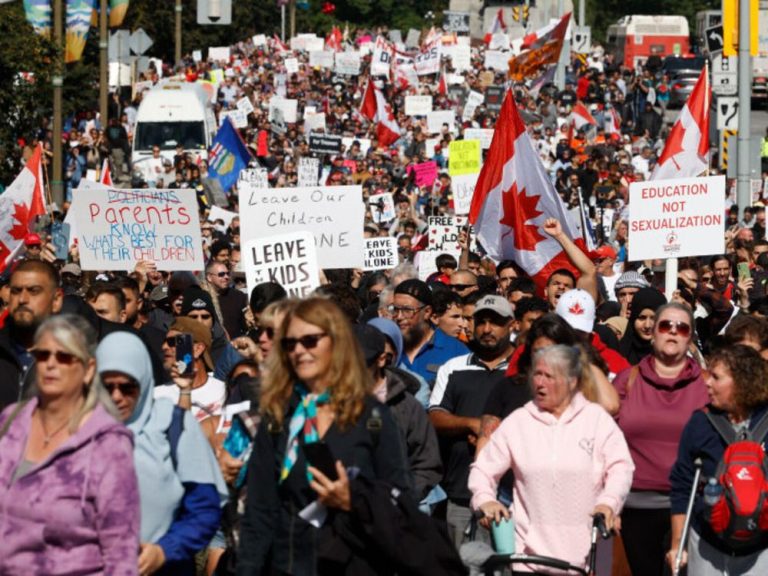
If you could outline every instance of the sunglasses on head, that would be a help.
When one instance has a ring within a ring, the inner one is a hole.
[[[50,350],[40,349],[34,349],[30,351],[30,353],[37,363],[46,363],[52,355],[58,364],[66,365],[70,365],[80,360],[77,356],[71,353],[59,350],[54,352]]]
[[[687,323],[682,321],[662,320],[657,323],[658,331],[663,334],[671,332],[674,327],[676,333],[683,337],[688,337],[691,332],[691,326]]]
[[[128,382],[126,383],[112,384],[108,384],[104,383],[103,386],[111,396],[117,388],[122,396],[132,396],[136,394],[139,388],[138,383],[134,382]]]
[[[326,332],[325,333],[309,334],[298,338],[286,337],[281,340],[281,347],[287,352],[293,352],[298,344],[301,344],[304,349],[308,350],[316,348],[321,339],[327,336]]]

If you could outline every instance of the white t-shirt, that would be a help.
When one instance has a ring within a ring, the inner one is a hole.
[[[209,372],[207,381],[200,387],[193,389],[191,395],[192,407],[191,411],[199,423],[211,416],[220,415],[224,404],[226,393],[226,386],[224,382],[215,378]],[[154,392],[154,398],[166,398],[177,404],[180,396],[180,389],[174,384],[169,384],[155,387]]]

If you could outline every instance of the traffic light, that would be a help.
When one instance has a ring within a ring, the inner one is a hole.
[[[522,8],[522,19],[521,23],[524,28],[528,26],[527,25],[529,18],[529,12],[530,10],[529,5],[525,4]]]
[[[513,6],[512,9],[512,14],[513,20],[517,21],[518,23],[520,20],[520,6]]]

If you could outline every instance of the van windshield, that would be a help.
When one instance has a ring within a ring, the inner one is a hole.
[[[134,150],[151,150],[153,146],[158,146],[163,150],[173,150],[178,144],[182,144],[186,150],[201,149],[206,149],[205,128],[203,121],[189,121],[187,122],[138,122],[136,128]]]

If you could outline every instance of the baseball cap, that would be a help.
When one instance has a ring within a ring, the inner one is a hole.
[[[513,318],[513,310],[510,303],[503,297],[498,295],[486,295],[476,302],[475,309],[472,316],[476,316],[480,313],[486,311],[491,311],[504,318]]]
[[[38,246],[42,244],[41,239],[39,235],[35,233],[29,233],[24,237],[24,242],[25,246],[33,246],[37,245]]]
[[[156,302],[160,302],[168,298],[168,287],[165,285],[158,285],[152,289],[149,297],[151,301]]]
[[[169,328],[169,332],[174,331],[191,334],[194,342],[203,344],[207,347],[202,357],[209,371],[214,369],[214,364],[210,355],[210,351],[212,340],[211,330],[198,321],[187,317],[177,317]]]
[[[424,305],[432,306],[432,293],[426,282],[416,279],[407,279],[400,283],[395,289],[394,294],[404,294],[413,297]]]
[[[568,291],[561,295],[555,310],[556,314],[562,318],[574,329],[589,333],[593,331],[595,316],[595,303],[592,297],[586,290],[576,288]]]
[[[617,256],[615,249],[608,245],[604,245],[599,247],[592,252],[592,258],[593,260],[609,258],[614,260]]]
[[[82,271],[79,265],[74,263],[69,263],[62,267],[61,274],[71,274],[75,276],[81,276]]]
[[[614,290],[617,295],[621,289],[628,288],[645,288],[651,286],[648,282],[641,274],[636,271],[627,271],[621,275],[614,286]]]

